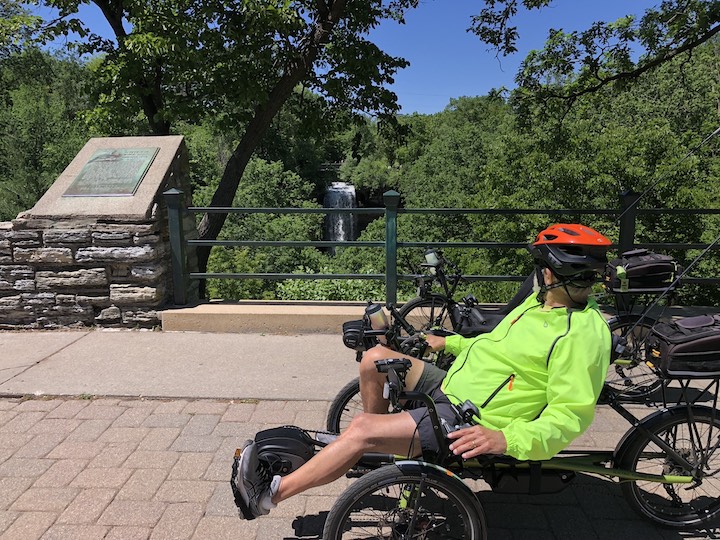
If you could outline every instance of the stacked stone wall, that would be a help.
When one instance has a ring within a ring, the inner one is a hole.
[[[153,220],[140,223],[107,222],[83,219],[52,220],[19,218],[10,222],[0,223],[0,328],[45,328],[95,325],[125,327],[152,327],[160,324],[160,309],[172,293],[169,244],[163,221]]]
[[[191,201],[187,151],[181,136],[162,137],[127,137],[91,139],[31,210],[22,213],[12,222],[0,222],[0,329],[47,328],[97,325],[111,327],[157,327],[161,322],[161,310],[172,303],[173,294],[168,219],[163,193],[170,188],[182,189],[186,207]],[[100,150],[120,151],[133,148],[159,149],[132,196],[109,197],[104,185],[105,180],[112,179],[112,165],[108,164],[107,177],[90,178],[96,183],[87,195],[66,198],[67,191],[80,176],[89,160]],[[194,217],[186,212],[183,224],[185,239],[197,239]],[[197,259],[194,249],[188,246],[185,253],[188,271],[197,271]],[[187,292],[191,301],[197,299],[197,282]]]

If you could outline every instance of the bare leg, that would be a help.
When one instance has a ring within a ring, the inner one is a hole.
[[[360,393],[363,405],[363,409],[365,413],[383,414],[388,412],[389,401],[383,398],[383,388],[387,378],[386,374],[378,372],[374,362],[378,360],[393,358],[408,358],[413,364],[407,373],[405,390],[414,390],[422,374],[425,364],[422,360],[405,355],[383,346],[378,345],[365,352],[360,363],[359,373],[360,377]]]
[[[397,414],[387,415],[380,415],[361,413],[354,418],[346,431],[342,433],[338,439],[323,449],[310,460],[297,470],[282,478],[279,488],[272,501],[277,503],[308,489],[330,483],[343,475],[359,460],[364,452],[380,452],[405,455],[412,449],[413,455],[420,452],[420,442],[416,432],[416,423],[408,413],[402,412]]]

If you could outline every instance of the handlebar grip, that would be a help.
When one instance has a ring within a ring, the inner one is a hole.
[[[437,335],[435,336],[446,337],[456,335],[456,333],[451,330],[449,330],[442,328],[439,328],[435,329],[429,329],[426,334]]]
[[[465,422],[470,423],[472,422],[473,416],[480,418],[480,412],[477,406],[470,400],[466,400],[461,406],[460,411],[462,417]]]

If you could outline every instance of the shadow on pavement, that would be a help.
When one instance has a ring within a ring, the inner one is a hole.
[[[329,512],[321,512],[320,514],[301,516],[299,516],[293,521],[292,526],[295,533],[295,537],[287,537],[282,540],[313,539],[318,539],[322,537],[323,530],[328,513]]]
[[[476,494],[485,511],[488,525],[488,539],[496,540],[527,538],[538,539],[564,539],[568,538],[588,540],[597,539],[629,540],[720,539],[720,521],[704,528],[682,531],[659,527],[635,513],[628,505],[622,494],[619,484],[595,477],[579,474],[570,486],[559,493],[543,495],[512,495],[481,491]],[[301,540],[320,539],[328,512],[296,517],[292,524],[295,535],[283,540]]]
[[[716,521],[711,526],[693,530],[681,531],[661,527],[638,515],[628,504],[618,483],[584,474],[579,474],[567,488],[559,493],[543,495],[507,495],[484,491],[478,493],[478,498],[486,512],[490,539],[516,538],[520,537],[557,539],[566,538],[629,540],[646,539],[695,539],[720,538],[720,522]]]

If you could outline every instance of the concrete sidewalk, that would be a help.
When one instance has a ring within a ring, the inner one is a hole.
[[[344,347],[340,335],[280,335],[96,330],[92,331],[23,332],[0,332],[0,395],[84,395],[135,397],[143,396],[162,397],[284,400],[330,400],[343,384],[358,374],[353,352]]]
[[[221,539],[260,540],[319,538],[327,511],[350,481],[346,478],[291,499],[263,518],[248,523],[238,519],[227,480],[235,447],[261,429],[288,423],[321,430],[331,398],[356,372],[353,352],[343,347],[338,334],[293,335],[229,334],[123,331],[71,331],[63,332],[0,332],[0,539]],[[718,538],[720,528],[679,533],[657,528],[630,512],[616,483],[581,475],[569,488],[559,494],[533,497],[492,494],[481,484],[479,497],[487,513],[491,539],[588,539],[599,538],[632,539]],[[629,425],[610,410],[601,407],[592,428],[573,445],[577,449],[613,448]]]

